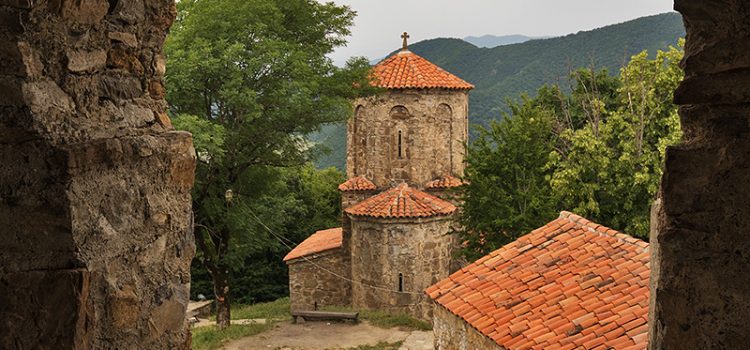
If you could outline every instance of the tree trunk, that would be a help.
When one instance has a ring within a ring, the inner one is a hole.
[[[216,318],[219,329],[226,329],[230,324],[230,312],[229,279],[228,267],[220,264],[213,274],[214,290],[216,298],[217,308],[217,314]]]

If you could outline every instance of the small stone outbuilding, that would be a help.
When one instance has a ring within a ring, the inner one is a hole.
[[[435,350],[508,349],[647,349],[648,325],[650,257],[649,244],[567,212],[562,212],[559,218],[478,260],[429,288],[426,292],[436,305],[434,320]]]
[[[342,227],[318,231],[285,256],[284,261],[288,264],[290,281],[289,285],[292,310],[313,310],[319,307],[337,305],[351,305],[351,285],[347,279],[350,273],[348,260],[343,253],[342,244]]]

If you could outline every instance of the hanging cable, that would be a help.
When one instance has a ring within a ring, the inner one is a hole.
[[[336,277],[351,283],[355,283],[364,287],[382,291],[413,295],[419,296],[420,298],[425,295],[423,293],[405,292],[397,292],[392,289],[363,283],[341,275],[318,264],[313,261],[306,256],[302,256],[301,258],[322,270]],[[276,233],[269,227],[262,222],[258,216],[254,213],[252,209],[248,208],[248,209],[257,222],[267,230],[274,238],[291,251],[297,244],[290,240]]]

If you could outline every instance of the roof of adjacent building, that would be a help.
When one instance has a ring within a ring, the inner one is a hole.
[[[454,205],[437,197],[418,190],[403,183],[398,186],[364,200],[346,209],[345,212],[350,215],[380,218],[422,218],[452,214],[457,209]]]
[[[428,182],[425,186],[425,188],[430,189],[442,189],[459,187],[465,184],[461,179],[451,176],[448,176]]]
[[[342,242],[343,232],[341,227],[317,231],[301,243],[291,251],[284,257],[283,261],[288,261],[338,248],[342,247]]]
[[[378,190],[375,184],[363,176],[358,176],[349,179],[343,183],[338,186],[338,189],[343,192],[356,191],[367,191]]]
[[[403,50],[380,62],[373,68],[374,74],[373,85],[383,88],[390,89],[422,89],[437,88],[457,90],[469,90],[475,87],[471,84],[446,71],[425,59],[407,50]]]
[[[547,349],[601,348],[606,349],[646,349],[649,296],[649,249],[647,243],[567,212],[562,212],[559,218],[480,259],[426,290],[427,294],[439,304],[506,349],[534,348]]]

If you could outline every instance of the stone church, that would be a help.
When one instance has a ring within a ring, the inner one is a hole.
[[[294,310],[312,310],[319,307],[338,305],[403,312],[431,321],[432,305],[423,290],[449,276],[455,264],[452,253],[457,244],[456,238],[450,234],[457,208],[449,189],[463,185],[460,179],[464,170],[464,148],[468,134],[468,93],[473,86],[408,50],[407,43],[408,34],[404,33],[402,50],[374,66],[372,84],[385,89],[381,94],[354,101],[354,116],[349,120],[347,132],[347,181],[339,186],[342,196],[342,227],[316,232],[287,255],[284,260],[289,266],[291,303]]]

